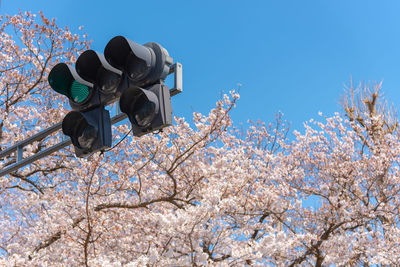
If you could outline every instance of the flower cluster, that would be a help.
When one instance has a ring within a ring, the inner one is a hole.
[[[129,137],[106,155],[96,154],[88,159],[76,159],[70,149],[60,151],[21,170],[0,179],[0,265],[21,266],[42,266],[49,265],[72,266],[194,266],[207,265],[218,266],[245,265],[264,266],[327,265],[349,266],[371,264],[400,265],[399,227],[400,185],[400,140],[394,131],[380,134],[382,127],[374,127],[382,117],[366,114],[361,124],[339,115],[306,122],[304,132],[295,131],[293,140],[287,139],[288,127],[279,113],[273,123],[251,123],[246,130],[236,129],[229,115],[240,97],[234,90],[223,97],[208,114],[193,113],[193,122],[176,117],[173,126],[156,135]],[[62,118],[63,102],[47,85],[46,78],[51,67],[59,61],[74,61],[78,52],[88,47],[88,42],[40,14],[38,18],[28,12],[12,16],[0,16],[0,144],[2,149],[57,122]],[[57,141],[57,136],[33,144],[23,153],[34,154]],[[113,136],[124,136],[129,130],[128,125],[119,125],[113,129]],[[16,159],[11,157],[1,161],[2,168]]]

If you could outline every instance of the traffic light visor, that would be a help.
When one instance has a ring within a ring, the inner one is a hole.
[[[103,55],[92,50],[87,50],[78,57],[76,64],[76,70],[80,77],[89,82],[97,85],[100,90],[104,93],[115,93],[118,87],[121,80],[121,71],[111,66],[105,59]]]
[[[48,81],[52,89],[59,93],[64,95],[70,98],[70,95],[69,90],[74,79],[71,73],[69,68],[66,64],[62,63],[60,63],[53,67],[53,68],[50,72],[48,77]]]
[[[109,62],[111,66],[120,70],[130,72],[134,71],[129,75],[136,75],[139,73],[143,75],[141,72],[148,72],[152,65],[155,60],[150,49],[144,46],[138,44],[122,36],[116,36],[109,41],[105,48],[104,53],[105,59]],[[135,63],[139,63],[139,66],[134,66]],[[130,62],[127,64],[128,57]]]
[[[109,111],[104,108],[104,106],[99,106],[97,107],[83,112],[73,111],[69,112],[62,121],[62,130],[64,134],[70,137],[71,141],[75,148],[76,157],[85,157],[97,151],[111,147],[112,141],[111,120]]]
[[[88,122],[85,118],[80,112],[73,111],[68,113],[64,119],[62,123],[62,129],[64,134],[70,136],[71,140],[74,145],[80,147],[78,148],[90,149],[97,138],[97,130],[91,125]]]
[[[87,121],[81,113],[76,111],[72,111],[67,114],[63,120],[62,125],[62,130],[64,134],[70,136],[71,138],[80,136],[85,128],[89,125]]]
[[[120,107],[121,111],[127,114],[132,124],[142,128],[146,128],[150,126],[152,121],[158,112],[159,110],[159,104],[157,96],[153,92],[133,86],[126,89],[120,98]]]
[[[51,70],[48,77],[48,81],[53,90],[68,97],[70,99],[77,103],[81,103],[85,101],[88,97],[90,93],[89,87],[75,80],[68,65],[64,63],[59,63]]]

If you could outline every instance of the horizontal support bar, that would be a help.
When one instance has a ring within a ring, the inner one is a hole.
[[[37,160],[44,157],[49,155],[54,152],[63,148],[71,144],[71,140],[69,139],[61,142],[55,145],[37,153],[18,162],[12,165],[7,167],[0,170],[0,177],[16,170]]]
[[[48,148],[33,155],[19,161],[10,166],[8,166],[0,170],[0,177],[5,175],[16,170],[44,157],[45,157],[56,151],[61,149],[71,144],[71,141],[69,137],[68,138],[51,147]],[[118,113],[118,114],[111,118],[111,124],[115,124],[127,118],[127,115],[124,113]],[[48,132],[52,133],[58,124],[57,124],[36,135],[40,136],[43,132]],[[40,139],[34,139],[35,135],[28,139],[31,139],[35,141]],[[21,143],[30,144],[25,141],[19,143]],[[47,131],[51,128],[52,128],[52,131]],[[16,151],[16,149],[13,150]]]
[[[0,151],[0,158],[3,158],[7,156],[16,151],[17,151],[18,147],[23,147],[32,143],[36,141],[38,141],[51,134],[61,129],[62,123],[60,122],[24,140],[17,143],[6,149],[2,151]],[[112,118],[111,120],[112,124],[116,123],[123,120],[123,119],[127,118],[127,114],[121,113]]]
[[[128,117],[127,114],[120,112],[119,113],[115,115],[115,116],[111,118],[111,124],[115,124],[123,120]]]
[[[17,147],[23,147],[32,143],[36,141],[40,140],[49,135],[61,129],[62,123],[60,122],[26,139],[17,143],[10,147],[2,151],[0,151],[0,158],[6,157],[7,156],[14,152],[19,148]]]

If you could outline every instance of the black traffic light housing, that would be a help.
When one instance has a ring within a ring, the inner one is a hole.
[[[104,58],[115,68],[122,71],[129,79],[131,85],[135,85],[143,88],[153,84],[159,83],[164,81],[170,71],[170,66],[173,61],[166,50],[161,45],[152,42],[140,45],[122,36],[116,36],[109,41],[104,50]]]
[[[140,45],[122,36],[116,36],[107,43],[104,52],[105,59],[114,67],[122,72],[124,77],[127,77],[127,84],[124,84],[124,88],[120,97],[120,110],[128,115],[129,119],[132,124],[132,131],[135,136],[140,136],[163,128],[172,124],[172,109],[169,89],[164,84],[164,80],[170,72],[173,60],[162,46],[153,42]]]
[[[62,130],[64,134],[70,137],[75,148],[75,152],[78,157],[84,157],[101,150],[107,147],[111,147],[112,140],[111,127],[111,120],[109,111],[105,110],[104,106],[100,106],[91,110],[83,112],[73,111],[69,112],[63,120],[62,125]]]
[[[172,111],[169,88],[162,84],[156,84],[144,89],[136,86],[132,86],[126,89],[121,96],[120,101],[120,110],[128,115],[129,120],[132,124],[132,131],[135,136],[141,136],[154,131],[159,130],[167,126],[172,125]]]
[[[53,90],[68,97],[70,105],[73,110],[86,110],[100,105],[100,98],[97,91],[93,87],[95,86],[91,83],[81,78],[75,70],[74,68],[64,63],[59,63],[54,66],[50,72],[48,77],[48,81]]]
[[[91,50],[86,50],[79,56],[76,62],[76,70],[80,77],[89,82],[93,84],[94,88],[98,92],[101,104],[105,106],[117,101],[121,94],[123,89],[128,85],[125,75],[119,70],[110,65],[106,60],[103,55],[95,51]]]
[[[70,137],[78,157],[83,157],[112,146],[110,113],[104,107],[120,100],[120,110],[126,114],[131,122],[134,136],[140,136],[161,129],[172,124],[171,92],[164,84],[165,79],[170,73],[175,73],[175,87],[172,91],[173,96],[181,91],[182,80],[181,65],[177,63],[172,65],[173,61],[166,50],[161,45],[152,42],[140,45],[122,36],[116,36],[109,41],[104,50],[104,55],[92,50],[85,51],[78,58],[74,68],[63,63],[59,63],[51,70],[48,80],[51,87],[57,92],[67,96],[73,111],[67,114],[62,123],[62,132]]]
[[[80,77],[74,68],[63,63],[59,63],[50,71],[48,79],[50,85],[55,91],[68,97],[70,105],[73,110],[64,117],[62,124],[62,130],[64,134],[70,137],[75,149],[77,157],[85,157],[95,152],[111,146],[111,121],[109,112],[105,109],[101,102],[101,97],[97,88],[95,88],[94,84]]]

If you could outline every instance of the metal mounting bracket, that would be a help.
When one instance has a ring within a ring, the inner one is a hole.
[[[170,89],[170,95],[173,96],[178,94],[182,92],[183,90],[183,85],[182,64],[177,62],[171,66],[170,72],[169,74],[175,73],[174,74],[174,87]]]

